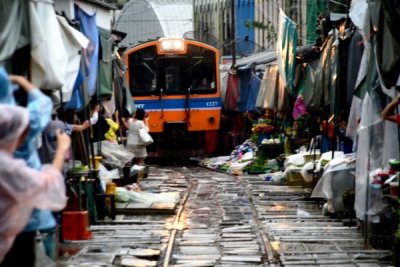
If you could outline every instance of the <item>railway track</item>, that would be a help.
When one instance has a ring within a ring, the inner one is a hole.
[[[173,215],[118,215],[116,220],[91,227],[94,234],[93,239],[85,241],[75,241],[70,243],[70,250],[76,249],[76,253],[63,258],[63,266],[114,266],[152,266],[172,266],[177,267],[194,266],[388,266],[392,263],[386,259],[391,251],[366,249],[363,238],[357,227],[344,226],[340,220],[322,216],[321,204],[304,198],[303,188],[266,184],[260,177],[250,175],[234,176],[199,167],[187,166],[158,167],[152,166],[148,177],[140,182],[141,190],[155,192],[180,192],[182,197]]]

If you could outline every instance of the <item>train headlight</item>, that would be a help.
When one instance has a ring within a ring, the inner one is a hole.
[[[169,40],[165,40],[161,42],[161,49],[165,51],[170,51],[172,47],[172,42]]]
[[[183,50],[183,41],[181,40],[173,40],[172,42],[172,46],[174,50],[180,51]]]
[[[184,42],[183,38],[160,38],[159,40],[160,46],[160,50],[163,52],[180,52],[184,51],[185,47],[184,46]]]

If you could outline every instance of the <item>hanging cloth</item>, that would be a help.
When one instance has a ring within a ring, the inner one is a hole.
[[[76,110],[76,111],[80,110],[86,106],[85,104],[82,86],[84,80],[84,76],[82,72],[83,71],[79,71],[74,85],[73,90],[72,96],[69,101],[64,104],[64,109],[69,109]]]
[[[237,105],[239,98],[239,76],[235,73],[231,71],[229,73],[226,96],[224,103],[224,109],[233,111],[237,110]]]
[[[307,44],[315,44],[317,37],[316,31],[317,29],[317,23],[316,23],[318,16],[326,11],[326,2],[324,1],[308,0],[310,1],[306,1],[307,8],[306,25],[306,30],[307,34],[306,36]]]
[[[0,10],[0,27],[1,31],[0,36],[0,62],[4,61],[12,57],[12,56],[16,50],[25,46],[30,43],[29,15],[28,1],[24,0],[2,0],[1,5],[3,6]]]
[[[293,81],[294,77],[295,69],[297,46],[297,27],[296,23],[286,16],[284,12],[280,8],[279,19],[279,24],[277,40],[277,57],[279,72],[283,80],[285,86],[289,91],[291,95],[294,88]]]
[[[326,40],[322,48],[322,52],[319,61],[315,62],[316,66],[313,64],[307,67],[306,71],[307,79],[303,93],[306,106],[308,110],[318,110],[324,107],[330,103],[330,85],[332,84],[333,74],[331,71],[331,65],[332,61],[331,56],[334,42],[337,38],[335,30],[332,30]],[[308,68],[311,66],[313,68]]]
[[[276,109],[279,113],[283,113],[289,110],[290,110],[289,101],[289,94],[287,88],[285,87],[281,76],[277,72],[276,79],[276,89],[278,97],[277,98],[277,109]]]
[[[357,29],[351,37],[348,49],[349,53],[348,52],[347,67],[347,95],[346,93],[347,101],[347,105],[350,106],[355,88],[356,80],[357,82],[358,71],[354,70],[359,70],[364,49],[363,40],[360,33]]]
[[[330,62],[326,65],[325,74],[326,79],[327,77],[328,87],[327,87],[329,94],[325,94],[324,104],[330,104],[330,113],[332,114],[339,115],[340,111],[340,107],[343,101],[341,94],[339,80],[341,75],[340,72],[340,68],[339,63],[340,65],[339,50],[339,44],[337,34],[331,50],[328,57]]]
[[[132,113],[136,108],[135,104],[130,91],[126,83],[125,77],[125,73],[126,69],[124,64],[117,51],[112,61],[113,71],[113,76],[114,92],[115,102],[117,106],[116,108],[122,110],[126,110]]]
[[[221,79],[220,86],[221,96],[222,104],[224,104],[225,96],[226,98],[227,86],[228,82],[229,72],[223,72],[221,75]]]
[[[98,28],[100,36],[100,48],[101,55],[99,65],[99,88],[98,92],[101,98],[111,96],[112,92],[112,40],[110,31],[102,28]]]
[[[249,89],[247,101],[246,110],[249,111],[256,111],[256,104],[257,96],[259,92],[261,81],[261,80],[256,74],[253,69],[253,71],[252,72]]]
[[[239,69],[239,96],[238,109],[241,113],[247,111],[247,105],[249,93],[250,89],[251,75],[252,70],[249,68]]]
[[[263,101],[265,97],[266,91],[266,86],[268,74],[270,69],[271,65],[267,65],[262,76],[259,90],[256,101],[256,107],[262,109]]]
[[[30,1],[29,4],[30,22],[31,28],[31,55],[32,59],[31,76],[32,83],[36,85],[39,88],[52,90],[61,88],[65,82],[66,72],[68,64],[68,58],[67,51],[64,44],[59,23],[55,12],[54,5],[50,3],[42,1]]]
[[[395,86],[398,80],[400,72],[400,31],[399,27],[400,23],[400,13],[399,8],[400,0],[394,0],[390,1],[368,1],[369,8],[371,15],[371,21],[374,28],[377,29],[376,52],[375,50],[376,55],[377,65],[383,85],[387,88]]]
[[[278,96],[277,87],[278,69],[278,65],[272,65],[268,68],[268,72],[266,69],[265,75],[264,77],[266,81],[265,84],[265,94],[263,99],[262,108],[265,109],[269,109],[276,110],[278,106]]]
[[[383,133],[384,129],[384,124],[373,103],[373,100],[367,91],[363,99],[361,120],[358,130],[358,143],[357,147],[356,170],[355,174],[356,178],[355,187],[355,203],[354,207],[358,218],[363,218],[366,212],[372,212],[368,214],[374,215],[377,213],[370,211],[371,205],[373,203],[366,203],[366,201],[370,196],[367,195],[368,191],[367,187],[369,186],[368,180],[369,170],[374,170],[388,163],[383,161],[384,147]]]
[[[304,69],[303,72],[304,79],[300,82],[300,87],[302,87],[304,100],[306,106],[309,111],[313,111],[317,110],[321,107],[322,97],[322,91],[321,89],[317,89],[315,88],[320,88],[314,83],[316,83],[316,79],[315,75],[316,73],[316,69],[319,63],[320,62],[316,60],[307,64]]]
[[[96,84],[98,64],[99,46],[99,35],[96,23],[96,13],[90,15],[85,12],[79,6],[75,4],[74,6],[75,10],[75,18],[79,21],[81,28],[81,32],[89,39],[89,43],[88,47],[84,51],[84,74],[87,79],[88,89],[89,96],[93,96],[95,92],[96,88]]]
[[[68,57],[68,63],[66,72],[65,81],[61,89],[62,93],[62,98],[63,102],[68,102],[71,98],[75,83],[76,83],[81,62],[81,54],[82,48],[84,49],[88,47],[89,41],[83,34],[69,25],[67,19],[62,16],[57,16],[58,21],[61,27],[61,33],[63,38],[64,46],[66,50]],[[59,95],[58,93],[55,93],[55,97]]]
[[[365,17],[368,13],[368,7],[367,0],[354,0],[350,2],[352,3],[351,4],[349,12],[349,16],[351,20],[357,28],[362,30],[364,28],[364,24],[366,21]]]

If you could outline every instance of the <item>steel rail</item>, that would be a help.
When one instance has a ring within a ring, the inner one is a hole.
[[[188,198],[192,186],[190,184],[183,198],[174,221],[173,228],[171,232],[166,250],[166,253],[163,262],[163,267],[168,267],[169,265],[170,260],[175,241],[176,234],[177,232],[177,228],[179,224],[183,210],[184,207]]]

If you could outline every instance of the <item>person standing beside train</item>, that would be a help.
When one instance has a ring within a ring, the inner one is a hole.
[[[135,157],[133,162],[138,165],[145,165],[145,159],[147,156],[147,152],[146,145],[140,144],[139,130],[144,128],[147,131],[149,131],[148,124],[148,118],[144,109],[138,108],[134,114],[133,118],[129,118],[127,122],[128,129],[127,138],[127,146],[128,150],[134,153]]]

